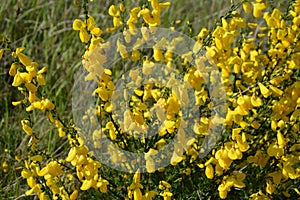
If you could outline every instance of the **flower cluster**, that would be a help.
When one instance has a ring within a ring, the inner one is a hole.
[[[58,116],[54,103],[44,96],[41,88],[46,86],[44,75],[48,67],[44,67],[38,70],[38,63],[32,61],[22,52],[25,48],[21,47],[13,51],[12,55],[15,61],[11,66],[9,71],[9,75],[14,77],[12,86],[17,87],[20,92],[24,95],[24,99],[11,103],[15,106],[21,105],[25,106],[26,110],[29,114],[26,119],[21,120],[23,130],[30,138],[30,148],[28,152],[28,158],[25,158],[23,169],[21,173],[22,177],[26,179],[30,189],[25,193],[28,195],[35,193],[41,199],[77,199],[79,189],[84,190],[94,187],[103,193],[107,192],[108,181],[102,177],[98,171],[101,166],[99,162],[94,160],[86,147],[74,128],[63,123]],[[39,145],[39,133],[32,129],[34,123],[31,117],[30,113],[37,110],[47,113],[48,120],[57,128],[57,132],[59,137],[63,138],[67,136],[71,147],[68,156],[64,159],[58,159],[51,158],[47,159],[47,156]],[[7,163],[2,164],[6,171],[8,168]],[[77,187],[79,181],[82,187]]]
[[[72,123],[66,124],[60,119],[53,102],[44,96],[41,89],[46,83],[44,76],[47,67],[39,68],[38,64],[32,61],[22,52],[24,48],[17,48],[12,54],[15,60],[8,73],[15,78],[12,84],[24,95],[24,100],[13,102],[13,106],[24,105],[28,113],[39,110],[47,114],[48,119],[57,129],[59,137],[66,139],[69,145],[65,157],[58,159],[47,156],[38,145],[40,139],[33,128],[33,120],[29,117],[20,121],[24,131],[31,139],[31,144],[21,174],[27,181],[29,188],[27,195],[34,193],[41,199],[68,199],[85,198],[85,191],[93,191],[101,198],[111,198],[140,200],[161,199],[186,199],[195,192],[204,198],[223,199],[239,198],[262,199],[285,198],[299,198],[300,162],[300,142],[299,138],[300,126],[300,52],[300,0],[288,1],[287,9],[283,11],[276,7],[273,1],[255,0],[244,0],[236,4],[217,22],[212,30],[204,28],[199,31],[192,46],[187,49],[183,49],[184,37],[174,37],[156,34],[164,21],[160,19],[164,8],[170,7],[171,3],[149,0],[131,9],[124,1],[118,5],[111,5],[108,9],[108,14],[112,19],[113,28],[100,29],[92,16],[87,14],[85,20],[77,19],[73,21],[73,29],[79,32],[79,38],[86,46],[82,61],[84,67],[88,74],[84,80],[97,82],[97,88],[90,93],[97,98],[96,108],[89,108],[82,119],[82,123],[92,127],[97,123],[101,125],[98,129],[91,129],[92,141],[87,142],[86,138],[82,137],[84,131]],[[225,115],[218,113],[213,117],[213,99],[219,92],[222,84],[226,93],[226,108]],[[223,124],[222,135],[205,158],[198,156],[206,150],[204,146],[212,128],[217,129]],[[89,148],[90,142],[96,151],[108,153],[111,159],[105,164],[117,164],[131,173],[115,171],[97,160],[96,154]],[[134,161],[116,148],[126,151],[141,153],[142,157]],[[116,92],[118,77],[125,82],[124,90]],[[120,32],[124,39],[110,40],[106,38]],[[172,151],[167,156],[161,153],[168,145]],[[199,116],[193,113],[185,113],[185,107],[200,113]],[[145,162],[145,172],[135,166]],[[109,69],[104,66],[110,62],[115,64],[115,68]],[[104,145],[101,141],[105,138],[110,140],[110,145]],[[113,55],[106,55],[109,49],[114,49]],[[186,115],[194,116],[194,121],[186,119]],[[206,66],[207,64],[216,65],[216,70]],[[163,160],[168,160],[167,166],[161,166]],[[114,62],[114,56],[119,57],[121,62]],[[7,171],[7,164],[3,163],[2,168]],[[168,33],[172,34],[175,28],[171,27]],[[116,98],[122,98],[125,102],[118,102]],[[88,13],[85,0],[84,9]],[[144,44],[152,45],[146,49]],[[139,64],[141,69],[133,68]],[[218,87],[210,89],[211,85]],[[155,130],[155,135],[149,135]],[[155,34],[160,36],[153,39]],[[3,53],[1,49],[0,59]]]

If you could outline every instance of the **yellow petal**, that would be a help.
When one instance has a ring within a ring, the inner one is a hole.
[[[3,49],[0,49],[0,61],[2,59],[4,51]]]
[[[270,194],[274,193],[275,189],[273,185],[270,181],[267,182],[266,191],[269,195]]]
[[[76,200],[78,196],[78,190],[74,190],[70,196],[70,200]]]
[[[254,94],[251,98],[251,102],[252,106],[256,107],[260,107],[263,103],[261,99],[260,98],[255,96]]]
[[[42,86],[42,85],[46,85],[46,82],[44,76],[40,74],[38,74],[37,77],[38,84]]]
[[[170,6],[171,4],[171,2],[162,2],[164,3],[159,3],[159,7],[162,8],[166,8]]]
[[[119,17],[114,17],[113,20],[113,25],[114,27],[118,27],[122,24],[121,17],[117,16]]]
[[[93,17],[91,16],[89,16],[87,20],[87,28],[90,32],[95,26],[95,21]]]
[[[74,161],[74,159],[76,155],[76,147],[72,147],[70,150],[66,159],[66,162],[71,162],[73,159]]]
[[[260,90],[261,94],[266,98],[270,95],[270,93],[269,89],[262,84],[263,83],[258,83]]]
[[[282,147],[284,147],[286,143],[285,140],[284,136],[283,135],[279,130],[277,133],[277,137],[278,145]]]
[[[10,76],[15,76],[17,72],[17,70],[19,67],[20,66],[16,63],[13,63],[10,68],[9,73]]]
[[[174,152],[171,159],[170,163],[174,166],[175,166],[183,160],[183,156],[176,155],[178,154]]]
[[[75,30],[82,30],[80,29],[85,28],[85,23],[82,21],[78,19],[75,19],[73,23],[73,27],[72,25],[74,31]]]
[[[237,155],[235,149],[233,148],[231,148],[228,153],[228,157],[233,160],[237,159]]]
[[[133,193],[134,197],[134,200],[142,200],[142,193],[140,189],[138,188],[136,188]]]
[[[33,93],[37,92],[37,88],[34,84],[30,83],[25,83],[25,88],[26,86],[27,90]]]
[[[154,161],[150,156],[146,161],[146,168],[148,173],[154,173],[155,171],[155,165]]]
[[[140,58],[140,52],[138,50],[134,50],[133,49],[132,54],[130,57],[131,60],[134,61],[138,61]]]
[[[17,87],[23,83],[22,79],[19,72],[18,71],[14,77],[14,79],[12,85],[12,86]]]
[[[221,199],[226,199],[227,197],[227,191],[226,190],[224,191],[219,191],[219,195]]]
[[[25,47],[20,47],[16,48],[16,53],[15,51],[16,55],[17,55],[23,51],[24,49],[25,51]]]
[[[79,36],[82,43],[87,43],[90,39],[88,32],[84,29],[82,29],[81,31],[80,29]]]
[[[25,169],[23,169],[21,173],[21,176],[24,178],[28,178],[33,175],[31,173],[29,170]]]
[[[243,10],[246,11],[244,12],[248,14],[252,12],[251,4],[249,2],[245,2],[242,4],[243,8]]]
[[[20,76],[23,82],[26,83],[30,83],[31,82],[33,77],[32,76],[31,74],[25,72],[21,72],[23,73],[20,73]]]
[[[119,10],[117,6],[113,5],[110,6],[108,11],[109,15],[115,17],[113,16],[118,16],[119,14]]]
[[[40,70],[39,69],[38,74],[42,74],[46,72],[47,71],[47,67],[45,66]]]
[[[207,165],[205,170],[205,174],[208,179],[213,179],[214,175],[214,170],[212,165],[210,164],[208,165]]]
[[[163,55],[161,49],[153,47],[153,56],[156,62],[157,61],[163,61]]]
[[[271,85],[270,84],[270,89],[274,95],[278,96],[282,96],[283,92],[283,91]]]
[[[31,189],[32,188],[36,185],[36,183],[33,177],[29,177],[27,180],[27,183]]]
[[[51,110],[55,109],[55,105],[48,99],[46,99],[44,103],[44,106],[46,110]]]
[[[21,104],[22,102],[23,101],[18,101],[16,102],[12,102],[12,105],[17,106]]]
[[[126,49],[126,46],[124,45],[118,40],[117,43],[117,50],[120,54],[123,59],[128,57],[128,53]]]
[[[96,27],[92,29],[91,32],[92,34],[98,37],[101,36],[101,35],[103,32],[100,28]]]
[[[273,179],[274,184],[279,184],[282,177],[282,173],[280,171],[276,171],[269,174],[269,177],[270,175]]]
[[[47,165],[46,167],[42,168],[42,170],[41,170],[37,173],[39,177],[40,176],[44,176],[49,173],[49,169]]]
[[[63,128],[58,128],[58,131],[59,137],[64,137],[65,135],[65,131],[63,131]]]
[[[35,161],[42,162],[42,156],[40,155],[36,155],[34,156],[30,156],[30,160]]]
[[[91,179],[89,180],[84,180],[81,187],[79,188],[82,190],[87,190],[92,187],[93,183],[93,180]]]
[[[31,61],[27,56],[22,53],[20,53],[19,52],[18,57],[21,63],[25,66],[30,66],[31,65]]]
[[[28,120],[21,120],[22,127],[25,133],[30,136],[32,135],[32,129],[29,125],[28,126],[29,122]]]

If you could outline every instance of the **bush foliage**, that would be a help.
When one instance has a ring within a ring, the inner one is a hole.
[[[74,1],[74,6],[82,8],[83,13],[69,25],[78,36],[70,45],[82,43],[81,67],[87,73],[83,81],[96,83],[96,87],[90,94],[95,105],[85,110],[79,121],[85,128],[79,127],[76,119],[68,118],[64,114],[70,107],[61,107],[59,95],[50,89],[48,80],[56,71],[36,62],[29,54],[39,56],[39,52],[25,48],[28,44],[16,47],[7,37],[1,36],[0,59],[4,55],[6,64],[10,62],[8,71],[16,97],[11,104],[25,113],[20,122],[27,146],[14,152],[17,167],[10,166],[14,162],[6,156],[1,156],[3,177],[12,170],[17,170],[28,185],[25,196],[33,195],[41,199],[165,199],[299,199],[300,157],[299,123],[300,113],[300,0],[291,0],[278,3],[263,0],[231,2],[230,8],[209,28],[201,28],[198,32],[195,24],[188,21],[183,25],[180,19],[167,19],[163,12],[174,12],[171,2],[160,2],[156,0],[142,1],[138,4],[121,1],[110,5],[102,12],[110,18],[104,24],[94,19],[95,7],[101,9],[97,1]],[[194,121],[187,123],[184,105],[200,114],[191,114]],[[43,136],[42,123],[53,128],[49,138]],[[45,141],[54,137],[61,146],[55,149]],[[110,156],[106,162],[99,161],[99,152],[105,152]],[[132,152],[143,156],[133,160],[123,152]],[[80,107],[83,94],[79,93],[78,99],[72,99]],[[114,98],[117,90],[121,92],[121,103]],[[104,137],[110,141],[108,146],[102,144]],[[214,99],[224,91],[223,99]],[[192,39],[192,46],[186,42],[186,38]],[[166,166],[159,166],[165,160],[169,161]],[[158,69],[161,73],[149,78]],[[150,131],[156,130],[155,135],[148,136]],[[120,79],[126,84],[120,89]],[[151,48],[141,48],[147,44],[151,44]],[[124,39],[112,40],[117,35]],[[120,166],[121,171],[110,166]],[[157,129],[153,126],[157,123],[161,125]],[[171,35],[158,34],[162,31]],[[17,112],[9,114],[18,116]],[[124,151],[116,151],[116,147]],[[112,49],[112,54],[106,54]],[[112,67],[106,67],[108,62]]]

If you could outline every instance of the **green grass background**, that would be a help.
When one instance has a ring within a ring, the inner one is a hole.
[[[62,118],[67,121],[71,118],[71,92],[73,81],[73,75],[81,66],[81,56],[84,51],[84,45],[79,41],[78,33],[72,30],[72,23],[74,19],[79,18],[84,19],[83,9],[74,5],[73,1],[69,0],[64,1],[44,0],[30,0],[26,1],[16,0],[12,0],[1,3],[0,10],[0,35],[6,36],[11,42],[14,47],[25,46],[26,50],[23,52],[30,57],[33,61],[38,62],[41,66],[48,65],[48,71],[46,76],[47,84],[44,91],[51,100],[54,101]],[[19,107],[15,107],[11,105],[11,101],[17,101],[23,98],[15,88],[11,86],[13,79],[8,74],[12,58],[6,54],[0,62],[0,165],[5,161],[9,163],[9,172],[5,174],[0,166],[0,199],[34,199],[34,196],[25,196],[24,193],[28,188],[25,181],[20,175],[21,169],[19,168],[20,164],[15,159],[15,154],[22,154],[24,157],[29,140],[22,131],[20,120],[27,116],[23,108]],[[187,21],[191,22],[195,36],[202,27],[212,27],[214,23],[230,6],[230,0],[172,0],[172,6],[168,9],[164,10],[162,18],[164,26],[167,27],[173,24],[175,20],[181,19],[182,23],[176,26],[177,30],[184,33],[189,34],[189,28]],[[39,136],[43,139],[41,143],[46,149],[51,156],[58,157],[67,152],[63,150],[67,141],[58,139],[52,126],[50,126],[45,116],[40,113],[34,113],[35,123],[33,130],[39,130]],[[112,18],[108,16],[107,11],[109,6],[113,3],[118,3],[118,1],[94,0],[94,2],[89,4],[89,9],[92,16],[96,19],[97,25],[104,29],[112,26]],[[126,0],[124,5],[131,7],[134,5],[141,5],[143,1]]]

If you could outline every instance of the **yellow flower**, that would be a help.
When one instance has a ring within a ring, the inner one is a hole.
[[[180,155],[179,155],[174,151],[172,155],[172,157],[170,163],[171,164],[174,166],[175,166],[179,163],[184,159],[184,156]]]
[[[131,189],[139,188],[143,188],[143,187],[140,183],[140,173],[139,168],[135,173],[133,177],[133,179],[132,184],[128,187]]]
[[[261,93],[266,99],[271,93],[268,88],[261,83],[258,83],[260,90]]]
[[[226,170],[229,169],[230,165],[231,165],[232,161],[228,156],[228,152],[223,146],[222,148],[218,150],[215,154],[215,157],[218,161],[218,165],[219,163],[220,167]]]
[[[235,187],[242,188],[246,186],[243,182],[246,176],[244,173],[236,172],[232,172],[234,173],[230,176],[224,176],[223,179],[222,183],[219,185],[218,189],[220,198],[223,199],[225,199],[227,197],[227,193],[231,190],[231,187]]]
[[[120,40],[117,40],[117,53],[118,51],[123,59],[124,59],[128,57],[129,55],[126,49],[126,46],[121,43]]]
[[[150,62],[147,58],[143,63],[142,73],[146,75],[148,75],[152,74],[152,70],[155,65],[151,60]]]
[[[228,157],[233,160],[240,159],[242,159],[242,152],[237,148],[233,147],[229,150],[228,155]]]
[[[155,171],[155,163],[152,157],[153,156],[157,154],[158,152],[157,150],[150,148],[150,149],[146,154],[145,152],[146,168],[148,173],[154,173]]]
[[[161,8],[165,8],[170,6],[172,4],[169,2],[159,3],[158,0],[150,0],[151,2],[152,9],[153,9],[151,13],[148,8],[144,7],[138,14],[138,16],[142,16],[145,22],[151,27],[159,26],[161,22],[160,17],[161,12]]]
[[[273,194],[275,190],[275,188],[273,184],[272,185],[271,181],[267,181],[266,186],[267,184],[266,188],[266,192],[269,194]]]
[[[5,160],[2,164],[2,169],[4,173],[7,173],[9,169],[9,167],[6,161]]]
[[[70,162],[74,160],[76,156],[76,147],[71,147],[71,148],[66,159],[66,162]]]
[[[268,200],[272,199],[270,198],[266,195],[260,190],[259,192],[255,193],[250,196],[252,200]]]
[[[123,3],[122,2],[119,6],[119,8],[121,12],[125,12],[126,9]]]
[[[165,190],[164,192],[159,195],[162,196],[164,200],[171,200],[171,198],[173,195],[169,190]]]
[[[286,141],[283,135],[279,130],[277,133],[277,142],[280,148],[281,146],[283,149],[286,144]]]
[[[3,49],[0,49],[0,61],[2,59],[4,51]]]
[[[299,168],[300,161],[299,156],[291,155],[287,155],[282,158],[283,162],[283,166],[282,173],[287,179],[287,177],[291,179],[296,179],[300,177],[300,166]]]
[[[261,150],[257,150],[257,151],[254,157],[254,163],[263,167],[265,167],[265,166],[267,163],[269,159],[269,156],[264,154],[263,154]]]
[[[213,179],[214,175],[214,170],[212,165],[210,164],[209,163],[206,167],[205,172],[206,177],[209,179]]]
[[[239,134],[236,139],[238,146],[241,152],[246,152],[250,147],[247,142],[246,134],[243,132],[241,137]]]
[[[252,2],[253,8],[253,16],[256,18],[260,18],[262,15],[262,10],[266,9],[266,7],[265,3],[261,2],[262,1],[258,1],[256,2]]]
[[[118,7],[114,5],[111,5],[109,8],[108,12],[110,16],[116,17],[114,16],[119,16],[120,13]]]
[[[248,14],[252,12],[251,4],[249,2],[245,2],[242,4],[243,8],[243,10],[246,11],[244,12]]]
[[[32,134],[32,129],[29,125],[30,122],[27,120],[21,120],[22,127],[25,133],[29,136],[33,135]]]
[[[88,32],[86,30],[86,25],[82,20],[76,19],[75,19],[73,23],[73,30],[75,30],[79,31],[79,35],[81,42],[86,43],[90,40],[90,38]]]
[[[32,74],[24,72],[21,72],[20,74],[20,78],[21,78],[23,83],[30,83],[31,82],[33,78]]]
[[[142,200],[142,196],[143,198],[141,190],[139,188],[135,188],[133,192],[134,198],[134,200]]]
[[[70,196],[70,200],[76,200],[78,196],[78,190],[74,190]]]
[[[13,63],[10,68],[9,73],[10,76],[15,76],[17,72],[17,70],[20,66],[19,67],[18,63]]]
[[[239,172],[233,172],[233,179],[234,177],[233,186],[235,187],[242,188],[246,186],[243,182],[243,181],[246,177],[246,174]]]
[[[153,56],[155,61],[163,61],[164,59],[161,49],[157,48],[158,47],[153,47]]]
[[[156,191],[146,191],[146,192],[143,198],[145,200],[152,200],[157,194],[158,196],[158,192]]]
[[[33,93],[37,92],[37,88],[34,84],[30,83],[25,83],[25,87],[26,87],[28,91]]]
[[[109,182],[101,177],[100,177],[99,181],[98,179],[97,187],[99,187],[101,192],[104,193],[108,192],[107,191],[107,186],[109,183]]]
[[[37,75],[37,80],[38,84],[42,86],[42,85],[46,85],[46,82],[44,76],[40,74]]]
[[[57,161],[51,161],[51,162],[47,164],[44,168],[41,169],[38,173],[39,176],[44,176],[48,174],[52,176],[53,177],[54,177],[60,174],[63,174],[63,170],[62,169],[58,163]]]
[[[145,22],[150,25],[153,26],[158,26],[160,21],[156,21],[159,19],[156,19],[156,20],[151,16],[150,11],[148,8],[143,8],[138,14],[138,16],[142,16]]]
[[[41,155],[37,155],[33,156],[30,156],[30,160],[35,161],[42,162],[42,158],[43,159]]]
[[[12,56],[16,58],[17,57],[24,66],[29,66],[31,65],[31,61],[25,54],[21,53],[25,48],[26,47],[20,47],[18,48],[17,48],[15,52],[12,52]]]
[[[274,95],[279,96],[279,97],[282,96],[283,92],[283,91],[271,85],[270,84],[270,89]]]
[[[88,180],[83,180],[83,182],[80,188],[82,190],[87,190],[91,188],[95,183],[96,185],[96,181],[93,179],[86,179]]]
[[[113,23],[114,27],[117,27],[121,25],[122,23],[120,15],[120,9],[116,6],[114,5],[112,5],[110,6],[108,11],[109,15],[113,17]]]
[[[141,9],[140,7],[135,7],[130,10],[130,14],[129,18],[126,23],[127,23],[127,24],[129,28],[129,32],[132,34],[136,34],[137,32],[135,24],[138,22],[138,14]]]
[[[271,176],[273,180],[273,183],[277,185],[278,184],[279,184],[281,180],[283,177],[282,178],[282,173],[279,171],[274,171],[276,172],[269,173],[268,176]]]
[[[131,60],[134,61],[138,61],[140,58],[140,54],[139,50],[134,50],[133,49],[132,54],[130,57]]]
[[[256,107],[260,107],[263,103],[261,99],[261,98],[258,97],[253,94],[251,97],[251,102],[252,106]]]
[[[270,145],[267,150],[268,155],[271,157],[273,156],[277,158],[281,157],[284,153],[284,149],[276,144],[274,143]]]
[[[23,83],[23,81],[21,77],[20,72],[17,72],[14,77],[13,84],[12,82],[12,86],[17,87]]]

